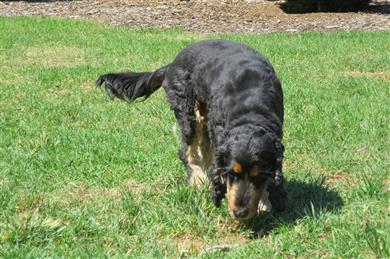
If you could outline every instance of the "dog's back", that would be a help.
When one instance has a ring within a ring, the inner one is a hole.
[[[216,87],[215,91],[222,90],[219,88],[225,86],[227,87],[232,84],[240,88],[231,90],[242,91],[242,86],[233,81],[243,80],[246,74],[250,70],[259,76],[263,72],[267,77],[276,75],[270,63],[255,50],[243,44],[225,40],[204,40],[188,46],[179,53],[170,65],[171,69],[179,69],[187,71],[191,74],[193,81],[196,81],[199,86],[207,88]]]
[[[274,122],[268,126],[275,129],[280,137],[283,121],[283,96],[281,87],[274,70],[270,62],[255,50],[243,44],[225,40],[205,40],[189,46],[179,53],[170,65],[165,77],[167,85],[175,85],[174,81],[181,77],[187,77],[189,82],[185,87],[192,87],[195,95],[200,102],[213,106],[220,106],[216,108],[221,112],[228,112],[224,115],[223,121],[228,124],[239,117],[244,120],[245,114],[255,111],[259,114],[264,114]],[[251,119],[262,121],[265,119],[258,116],[251,116]]]

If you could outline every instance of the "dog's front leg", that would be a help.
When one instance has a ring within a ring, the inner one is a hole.
[[[284,180],[281,165],[280,168],[276,171],[275,176],[275,181],[270,184],[268,188],[269,194],[269,200],[272,205],[272,208],[279,212],[283,211],[286,209],[287,197],[287,192],[285,191],[284,184]]]

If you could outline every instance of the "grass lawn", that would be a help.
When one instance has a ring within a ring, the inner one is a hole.
[[[327,257],[360,258],[389,257],[390,227],[389,195],[390,107],[390,32],[296,33],[261,35],[204,35],[175,30],[132,30],[83,21],[30,17],[8,18],[0,17],[0,257],[102,257],[106,256],[183,257],[234,258]],[[179,136],[173,130],[175,120],[161,89],[145,102],[131,104],[111,100],[94,86],[95,79],[102,73],[125,70],[142,71],[152,70],[171,61],[177,52],[189,44],[198,40],[216,37],[235,40],[256,48],[272,62],[282,82],[285,95],[285,172],[290,201],[286,213],[260,217],[240,227],[228,215],[225,203],[221,210],[214,207],[207,189],[196,190],[187,186],[184,170],[176,155],[179,147]],[[239,244],[230,250],[205,253],[205,248],[220,244]]]

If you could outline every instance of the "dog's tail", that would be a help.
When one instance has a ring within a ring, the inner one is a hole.
[[[141,97],[147,98],[162,86],[162,83],[165,77],[165,74],[169,66],[168,65],[151,72],[140,72],[142,73],[131,72],[111,73],[100,76],[96,82],[97,86],[101,87],[104,82],[105,86],[105,89],[108,95],[113,98],[115,97],[124,100],[131,102]]]

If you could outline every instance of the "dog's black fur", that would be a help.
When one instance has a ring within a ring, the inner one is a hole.
[[[189,170],[185,155],[186,149],[192,142],[196,127],[195,107],[197,102],[206,111],[208,136],[213,153],[211,168],[208,169],[213,189],[213,198],[216,206],[219,206],[226,193],[226,176],[238,180],[231,173],[231,164],[233,160],[240,162],[244,169],[256,164],[260,166],[263,180],[272,178],[268,187],[269,199],[274,209],[283,210],[285,206],[286,194],[283,188],[282,162],[284,149],[281,143],[284,111],[283,106],[283,97],[281,85],[271,64],[255,50],[244,45],[224,40],[206,40],[189,46],[179,53],[172,63],[153,72],[133,73],[118,73],[102,75],[97,81],[98,87],[105,83],[105,88],[109,95],[126,100],[131,101],[141,97],[147,98],[162,85],[181,129],[183,144],[180,157]]]

